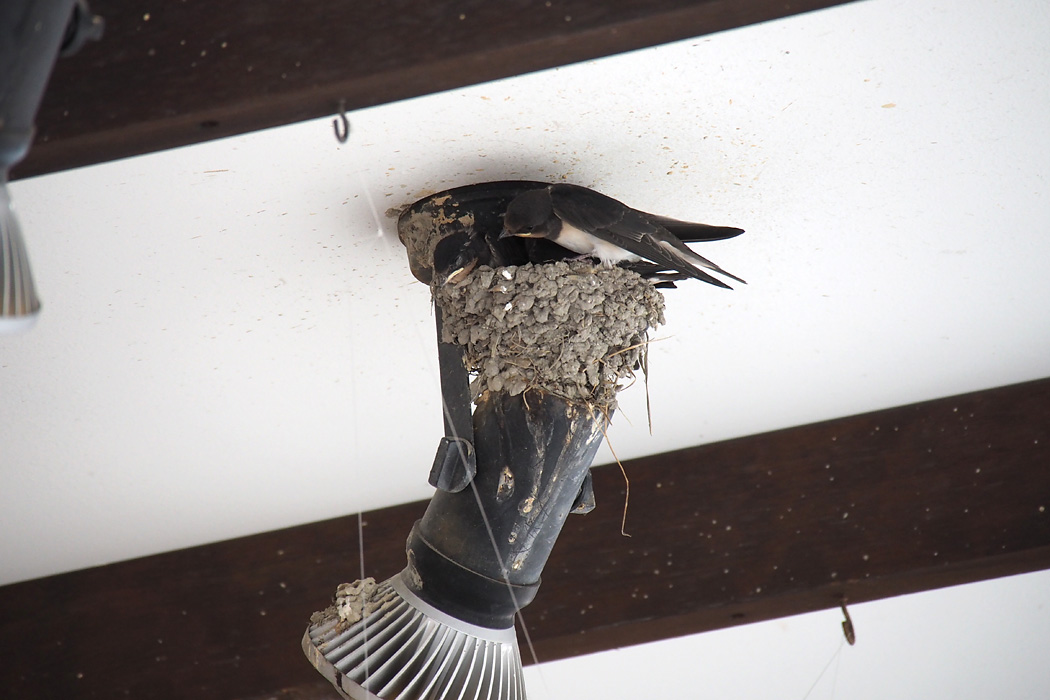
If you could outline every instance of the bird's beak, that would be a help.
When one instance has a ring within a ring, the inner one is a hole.
[[[515,234],[508,230],[509,229],[504,228],[499,235],[498,240],[501,240],[510,237],[515,236]]]
[[[456,284],[463,280],[477,266],[477,262],[476,258],[474,261],[449,273],[442,283],[443,284]]]

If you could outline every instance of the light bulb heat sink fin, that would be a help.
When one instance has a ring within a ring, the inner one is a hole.
[[[16,217],[11,207],[5,183],[0,183],[0,332],[16,332],[28,329],[36,320],[40,307],[29,264],[28,257]]]
[[[352,700],[525,700],[522,666],[514,628],[491,629],[465,623],[441,612],[416,596],[404,583],[399,575],[379,584],[367,604],[365,617],[349,625],[334,611],[309,627],[302,641],[304,652],[318,671],[334,685],[341,695]]]

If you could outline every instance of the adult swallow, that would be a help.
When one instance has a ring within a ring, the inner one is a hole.
[[[580,255],[545,239],[499,239],[499,233],[484,235],[472,227],[449,234],[438,242],[433,253],[433,283],[439,286],[458,283],[465,278],[479,265],[494,267],[523,265],[528,263],[541,264],[576,259]],[[622,267],[632,270],[651,282],[658,288],[677,288],[673,282],[687,280],[689,276],[646,261],[620,263]],[[520,248],[508,248],[507,243],[528,243]]]
[[[674,270],[682,274],[723,288],[732,289],[727,284],[700,269],[705,268],[746,284],[746,282],[689,249],[668,227],[675,226],[685,235],[695,236],[694,240],[715,240],[727,238],[743,233],[742,229],[681,222],[633,209],[613,198],[580,186],[568,184],[555,184],[526,191],[514,198],[507,206],[501,239],[511,236],[546,239],[578,254],[596,257],[605,265],[648,260],[660,269]]]

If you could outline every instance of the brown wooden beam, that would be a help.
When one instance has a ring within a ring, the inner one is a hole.
[[[28,158],[15,170],[15,177],[25,177],[199,142],[328,115],[344,100],[348,111],[692,37],[839,4],[848,0],[663,0],[542,0],[430,2],[426,0],[311,0],[284,2],[188,0],[158,3],[147,0],[91,0],[92,9],[107,21],[104,38],[56,66],[37,120],[38,136]]]
[[[626,462],[632,490],[625,537],[619,533],[624,484],[617,466],[594,469],[597,511],[570,519],[545,570],[543,587],[523,614],[541,661],[836,606],[842,597],[857,602],[1050,567],[1050,383],[1048,379],[724,442]],[[302,655],[298,644],[311,612],[326,605],[339,583],[356,579],[360,572],[356,515],[2,587],[0,591],[0,682],[6,696],[30,699],[98,697],[315,700],[335,696]],[[367,575],[386,578],[404,567],[404,538],[427,504],[419,502],[363,514]]]
[[[590,520],[570,519],[544,573],[544,586],[525,616],[542,661],[838,606],[840,600],[861,602],[1050,567],[1050,383],[1049,379],[851,417],[654,456],[625,463],[631,486],[626,539],[619,534],[624,487],[617,468],[595,470],[596,510]]]

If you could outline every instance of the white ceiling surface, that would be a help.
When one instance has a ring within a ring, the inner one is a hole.
[[[650,352],[654,435],[647,432],[642,386],[626,391],[609,439],[622,459],[1050,375],[1050,202],[1045,165],[1050,162],[1050,8],[1042,2],[912,2],[874,0],[639,52],[352,113],[350,142],[339,147],[325,119],[11,184],[45,309],[34,331],[0,339],[0,584],[428,497],[426,475],[442,430],[429,291],[411,277],[387,211],[446,187],[497,179],[565,180],[588,185],[649,211],[748,229],[741,238],[703,246],[702,253],[750,282],[731,292],[693,283],[668,292],[667,320]]]

